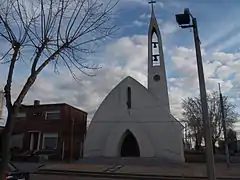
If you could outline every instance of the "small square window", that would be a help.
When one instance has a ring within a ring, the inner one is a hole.
[[[57,148],[57,144],[58,138],[56,137],[45,137],[44,140],[44,149],[51,150],[56,149]]]
[[[43,136],[43,140],[42,149],[47,150],[55,150],[57,148],[58,140],[58,134],[56,133],[44,133]]]
[[[41,116],[42,114],[42,112],[33,112],[33,116]]]

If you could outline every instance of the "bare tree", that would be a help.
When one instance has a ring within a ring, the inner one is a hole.
[[[201,148],[202,141],[204,138],[204,123],[202,117],[201,102],[200,97],[194,97],[192,98],[188,98],[184,99],[182,103],[184,120],[187,122],[188,126],[191,130],[191,136],[194,137],[195,145],[195,149],[198,150]],[[211,124],[212,130],[213,140],[214,148],[216,143],[222,135],[223,131],[221,112],[220,103],[219,93],[217,92],[213,92],[209,94],[208,94],[207,98],[208,104],[209,116]],[[238,119],[239,115],[235,110],[235,105],[231,103],[228,99],[228,97],[224,96],[223,98],[224,106],[224,110],[227,129],[233,128],[232,127],[232,126]]]
[[[98,43],[110,36],[115,31],[114,18],[114,11],[117,1],[87,0],[0,0],[0,41],[10,48],[5,52],[1,54],[1,59],[2,63],[9,63],[9,68],[4,92],[8,114],[6,125],[2,134],[2,145],[1,177],[3,180],[3,174],[6,168],[7,163],[9,160],[9,143],[13,127],[13,120],[24,98],[40,73],[50,64],[54,64],[54,68],[57,72],[59,66],[65,66],[70,72],[75,79],[77,79],[76,70],[88,75],[92,75],[89,70],[99,69],[97,65],[92,65],[87,61],[86,56],[90,54],[99,45]],[[30,65],[30,73],[20,92],[14,101],[11,96],[12,90],[13,73],[17,70],[17,63],[22,60]]]
[[[195,149],[198,150],[200,149],[203,138],[202,130],[203,128],[203,124],[201,120],[202,119],[201,114],[201,106],[199,98],[195,97],[194,98],[190,98],[184,99],[182,104],[183,108],[183,116],[184,120],[189,128],[190,129],[189,134],[189,135],[193,140],[195,144]]]

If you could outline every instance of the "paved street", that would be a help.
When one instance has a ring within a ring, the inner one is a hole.
[[[88,177],[84,177],[69,175],[70,176],[64,175],[47,175],[33,174],[30,176],[30,180],[121,180],[125,179],[130,180],[144,180],[142,179],[144,178],[131,178],[131,179],[128,177],[122,178],[116,179],[118,178],[106,178]],[[200,177],[192,178],[170,177],[166,178],[162,177],[149,177],[143,179],[150,180],[205,180],[208,178],[198,178]],[[236,178],[230,179],[232,178],[218,178],[218,180],[240,180],[240,179]]]
[[[88,177],[84,177],[69,175],[70,176],[64,175],[47,175],[33,174],[30,176],[30,180],[121,180],[125,179],[130,180],[144,180],[142,179],[144,178],[132,178],[131,179],[128,177],[122,178],[116,179],[118,178],[106,178]],[[206,178],[187,178],[177,178],[172,177],[166,178],[159,178],[161,177],[155,178],[157,177],[153,178],[153,177],[151,178],[147,177],[149,178],[145,178],[144,179],[148,180],[181,180],[205,180]],[[230,179],[219,179],[222,180],[232,180]],[[233,180],[238,180],[236,179],[235,179]]]
[[[84,177],[71,176],[67,176],[51,175],[44,175],[32,174],[30,178],[30,180],[94,180],[92,179],[97,180],[113,180],[113,179],[104,178],[100,178]],[[114,179],[114,180],[118,180],[119,179]]]

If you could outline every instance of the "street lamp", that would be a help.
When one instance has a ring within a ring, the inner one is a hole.
[[[196,52],[197,64],[199,81],[200,93],[202,110],[202,114],[204,122],[205,130],[205,136],[206,154],[207,160],[206,158],[207,164],[207,173],[209,180],[216,180],[215,174],[214,159],[213,149],[212,138],[211,127],[210,122],[208,116],[208,109],[206,91],[205,84],[203,67],[202,60],[200,45],[200,41],[198,33],[197,21],[190,12],[188,8],[185,8],[183,14],[177,14],[176,16],[176,20],[180,27],[183,28],[193,28],[194,39]],[[191,18],[192,22],[191,24],[190,20]]]
[[[184,13],[182,14],[177,14],[176,16],[176,20],[179,25],[180,26],[187,25],[185,24],[189,25],[190,23],[190,16],[189,11],[186,7],[186,9],[184,9]]]

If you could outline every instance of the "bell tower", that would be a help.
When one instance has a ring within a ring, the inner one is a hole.
[[[153,3],[157,3],[156,2],[152,0],[153,1],[149,2],[152,6],[151,11],[151,15],[148,34],[148,88],[149,92],[155,95],[159,100],[161,104],[161,106],[165,107],[170,112],[169,103],[168,90],[167,85],[167,81],[165,67],[163,51],[161,35],[154,12]]]

